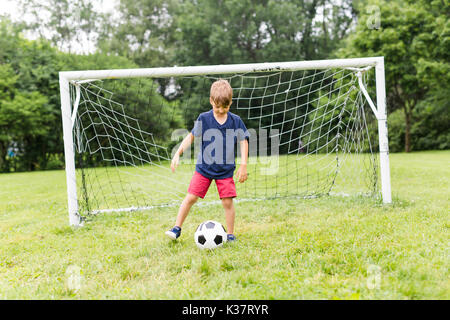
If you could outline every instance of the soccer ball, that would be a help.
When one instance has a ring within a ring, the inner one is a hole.
[[[201,249],[214,249],[223,245],[223,243],[227,241],[227,234],[225,229],[221,223],[212,220],[208,220],[200,224],[197,229],[194,235],[195,242],[197,246]]]

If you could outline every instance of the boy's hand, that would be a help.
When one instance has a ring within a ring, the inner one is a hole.
[[[245,164],[241,164],[238,170],[237,171],[237,177],[239,182],[242,183],[246,181],[248,177],[247,170],[247,166]]]
[[[180,157],[177,151],[174,156],[171,162],[171,168],[172,172],[175,172],[175,170],[179,164],[179,161]]]

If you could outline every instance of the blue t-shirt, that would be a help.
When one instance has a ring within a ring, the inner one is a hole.
[[[192,133],[196,138],[201,138],[201,150],[197,156],[196,171],[206,177],[212,179],[223,179],[232,177],[235,169],[235,150],[237,142],[251,137],[241,118],[231,112],[228,112],[226,121],[221,126],[214,117],[213,110],[207,112],[201,113],[195,123]]]

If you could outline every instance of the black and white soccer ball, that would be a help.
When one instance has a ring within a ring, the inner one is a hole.
[[[214,249],[223,245],[227,240],[227,233],[225,229],[221,223],[212,220],[208,220],[200,224],[197,229],[194,235],[195,242],[197,246],[201,249]]]

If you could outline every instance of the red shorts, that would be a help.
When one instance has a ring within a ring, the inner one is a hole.
[[[196,171],[195,172],[190,183],[188,190],[188,192],[199,197],[203,199],[205,196],[213,179],[210,179],[205,177]],[[233,177],[222,179],[214,179],[217,187],[220,199],[233,197],[237,197],[236,189]]]

